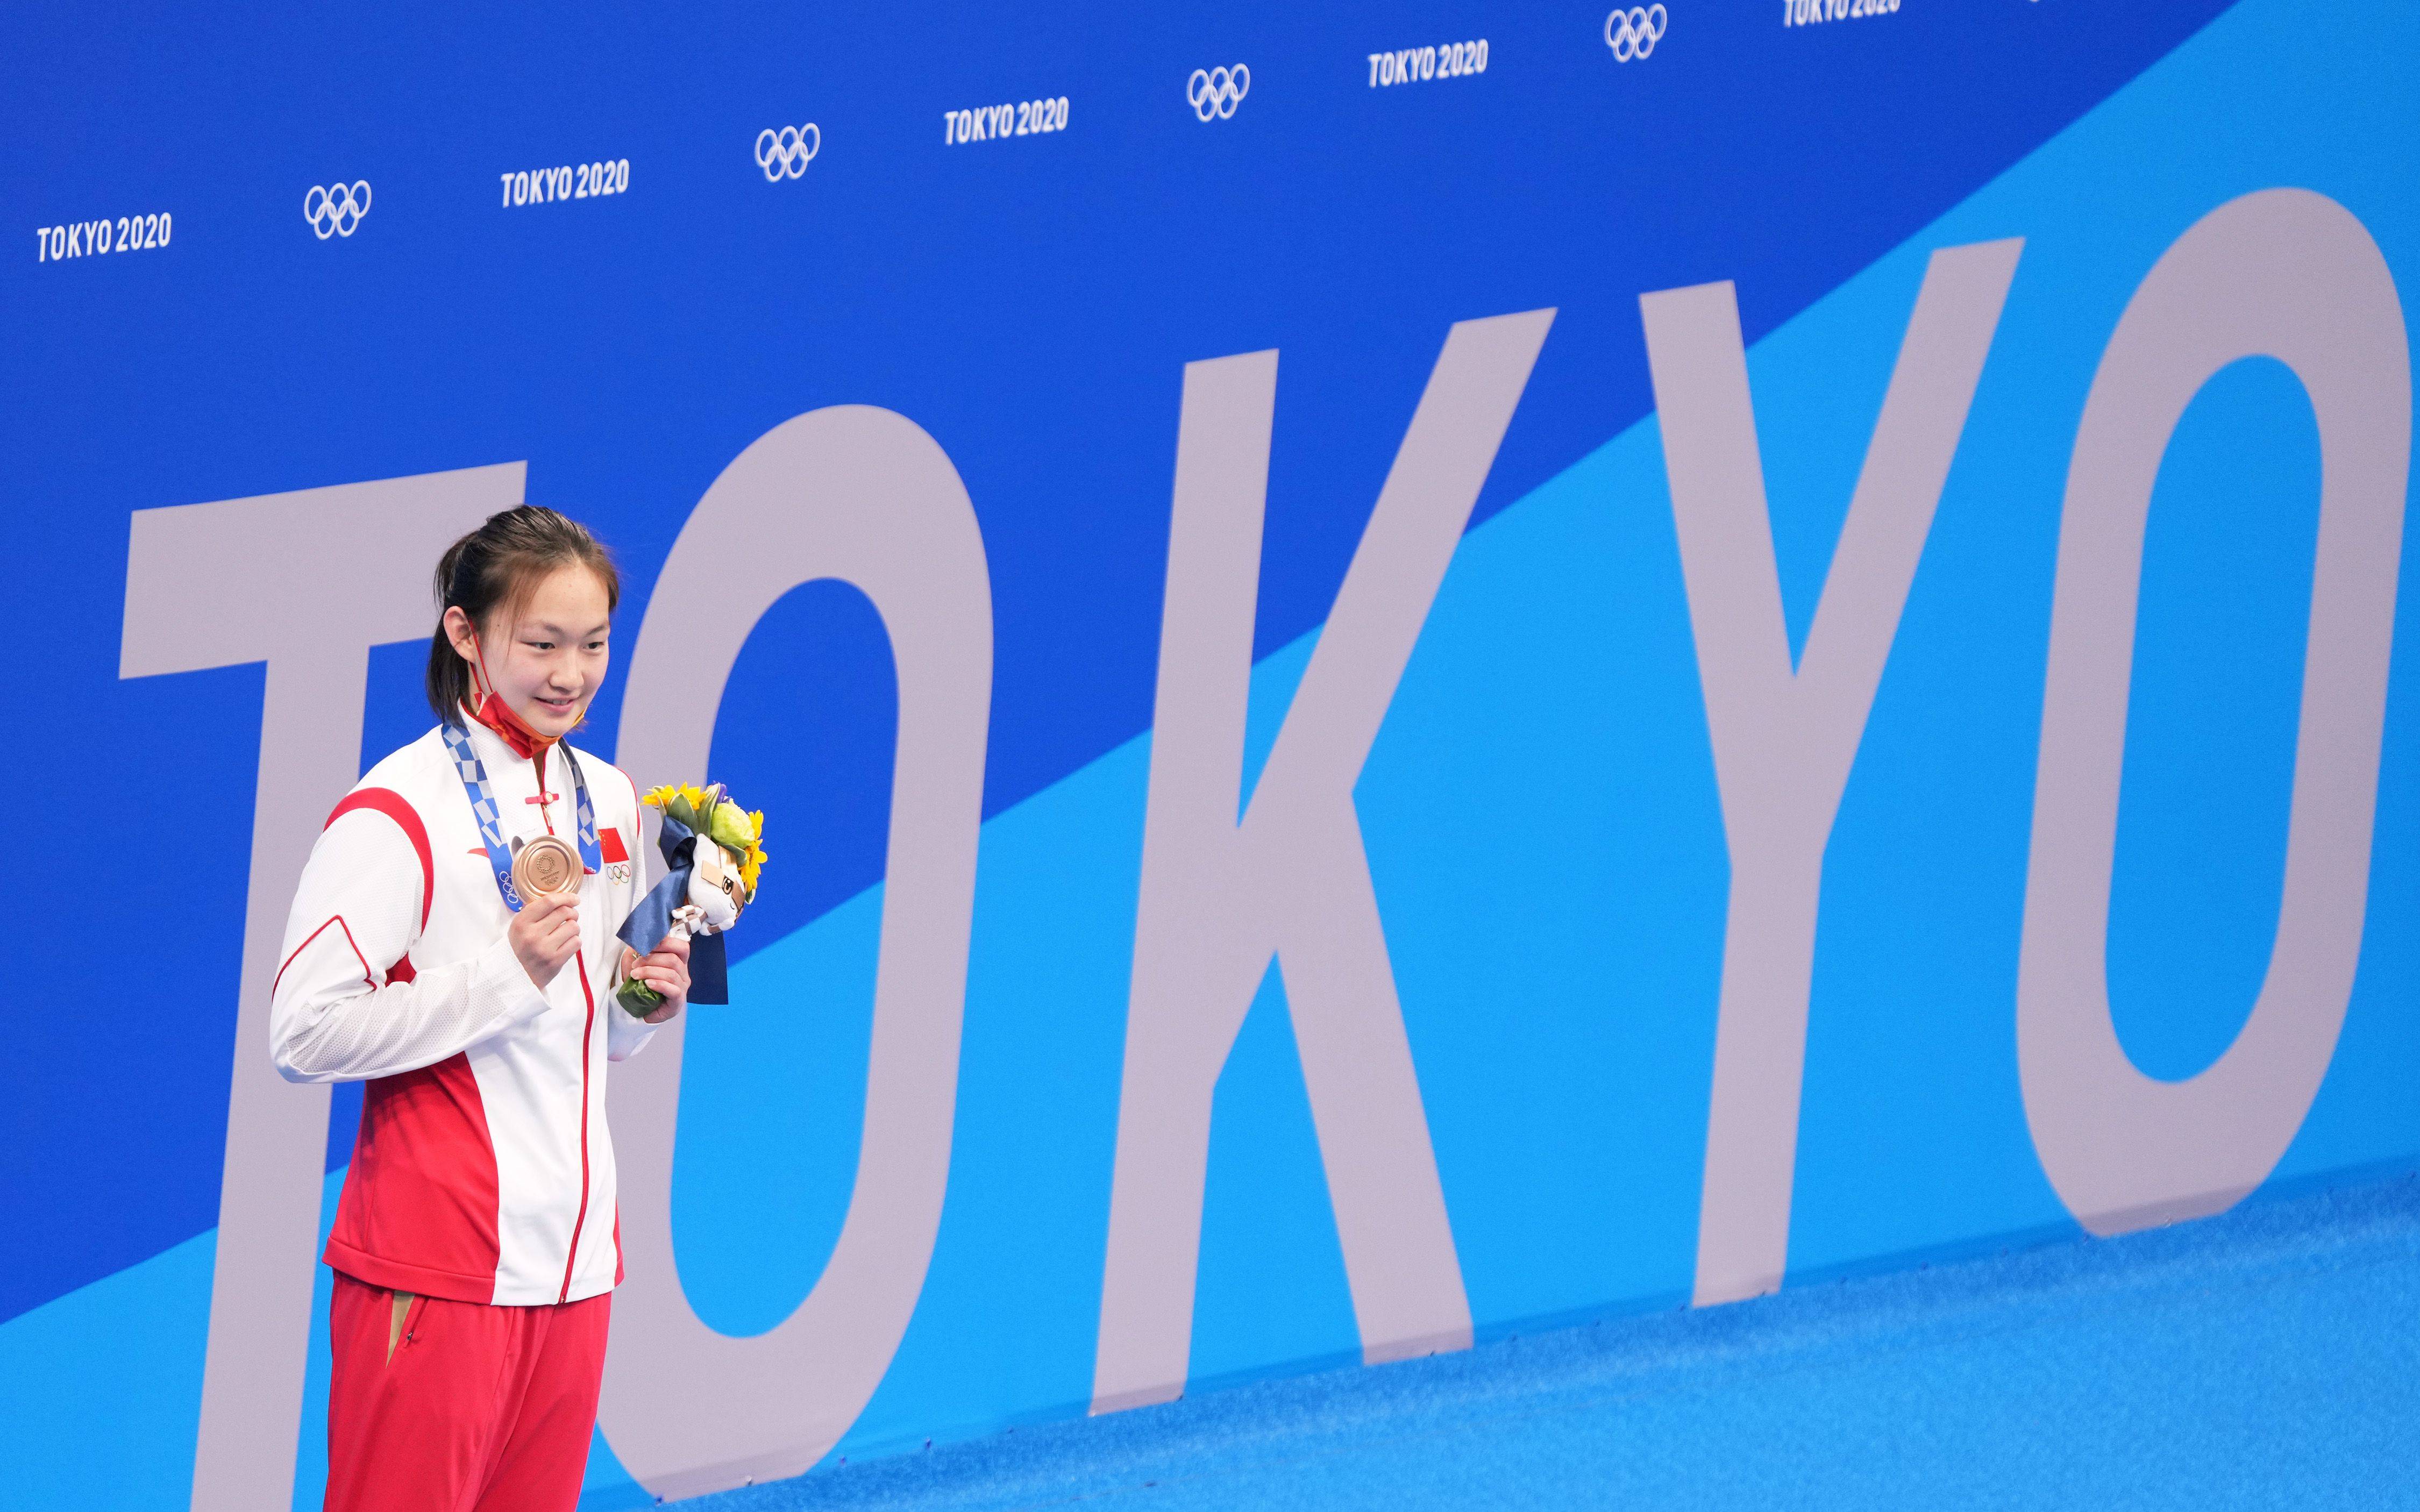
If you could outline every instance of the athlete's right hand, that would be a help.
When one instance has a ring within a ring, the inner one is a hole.
[[[544,990],[580,948],[581,933],[577,896],[573,894],[543,894],[525,905],[515,917],[507,931],[507,939],[515,954],[535,984]]]

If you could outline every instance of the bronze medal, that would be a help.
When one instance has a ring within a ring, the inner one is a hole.
[[[526,842],[520,849],[512,865],[512,879],[516,889],[525,901],[550,894],[577,894],[585,870],[577,853],[564,840],[549,834]]]

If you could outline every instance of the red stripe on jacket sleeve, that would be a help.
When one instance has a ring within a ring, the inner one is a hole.
[[[334,915],[319,926],[287,956],[272,981],[272,998],[281,982],[284,972],[331,924],[339,927],[362,965],[365,981],[374,986],[378,979],[351,935],[348,925],[341,915]],[[408,967],[408,962],[398,963],[398,968]],[[411,980],[408,974],[403,980]],[[389,980],[395,980],[391,972]]]
[[[411,843],[423,871],[423,900],[421,925],[425,931],[433,900],[434,875],[433,856],[426,826],[414,809],[398,793],[387,788],[361,788],[350,794],[335,807],[322,830],[349,812],[368,809],[385,814],[398,825]]]

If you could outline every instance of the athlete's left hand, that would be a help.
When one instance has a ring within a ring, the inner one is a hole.
[[[668,938],[640,961],[631,974],[663,995],[666,1001],[642,1021],[651,1025],[660,1024],[676,1016],[684,1008],[690,982],[688,964],[691,943],[685,939]]]

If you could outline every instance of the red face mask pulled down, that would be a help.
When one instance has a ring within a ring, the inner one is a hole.
[[[553,745],[555,737],[544,735],[532,727],[495,691],[492,681],[486,673],[483,648],[479,655],[475,692],[480,696],[478,705],[470,711],[478,721],[497,734],[522,759],[531,759]]]

